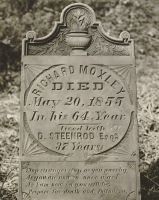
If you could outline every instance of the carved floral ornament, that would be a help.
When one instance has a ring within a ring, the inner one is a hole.
[[[44,37],[40,38],[36,38],[36,34],[34,31],[30,31],[27,33],[25,41],[29,42],[28,44],[24,42],[27,45],[24,47],[24,51],[27,50],[26,54],[31,55],[70,55],[68,54],[75,55],[94,55],[93,52],[89,52],[89,48],[86,52],[87,47],[94,49],[94,45],[96,46],[94,39],[94,31],[99,35],[99,40],[107,49],[108,43],[109,46],[114,45],[120,50],[114,52],[113,50],[112,55],[130,55],[131,53],[129,48],[131,43],[130,34],[126,31],[122,31],[118,39],[108,36],[103,29],[100,23],[96,21],[95,13],[88,5],[81,3],[76,3],[68,6],[63,10],[60,18],[60,22],[56,22],[54,27],[51,33]],[[111,54],[110,51],[107,50],[101,53],[95,52],[99,55],[104,55]],[[48,52],[46,46],[48,46]],[[45,53],[44,50],[44,45],[45,47]],[[121,52],[121,48],[123,49]]]
[[[87,51],[86,53],[85,50],[90,44],[91,40],[92,39],[90,34],[88,32],[89,27],[93,24],[93,19],[95,19],[95,16],[92,10],[91,10],[86,7],[75,7],[73,8],[64,14],[64,18],[63,18],[66,22],[66,24],[69,30],[69,32],[66,36],[66,42],[72,49],[71,55],[87,55]]]
[[[76,8],[78,9],[74,9],[69,12],[66,17],[66,21],[67,25],[71,32],[84,32],[88,31],[89,25],[90,27],[92,23],[93,25],[92,18],[92,17],[90,13],[86,10],[82,8]]]

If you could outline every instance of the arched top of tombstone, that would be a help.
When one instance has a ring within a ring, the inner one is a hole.
[[[102,27],[101,23],[96,20],[95,14],[92,8],[85,4],[81,3],[75,3],[70,5],[63,9],[62,14],[61,12],[60,22],[55,22],[55,25],[53,29],[49,34],[44,37],[38,38],[36,36],[36,32],[32,31],[27,32],[26,37],[23,41],[23,50],[22,55],[57,55],[64,56],[72,54],[73,55],[86,55],[91,56],[95,55],[102,56],[111,56],[115,55],[124,56],[133,56],[134,52],[133,45],[133,41],[130,37],[130,34],[126,31],[121,32],[119,38],[114,38],[107,35]]]

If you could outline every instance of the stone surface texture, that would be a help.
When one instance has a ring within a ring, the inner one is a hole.
[[[56,23],[54,28],[50,34],[42,38],[36,38],[36,32],[30,31],[27,33],[22,45],[21,101],[21,125],[20,130],[21,134],[20,161],[21,165],[20,172],[20,182],[19,186],[20,200],[50,200],[55,199],[60,200],[67,199],[71,200],[75,199],[80,200],[81,198],[87,200],[93,199],[110,200],[140,200],[139,189],[140,191],[138,164],[138,139],[136,105],[136,78],[135,69],[134,46],[133,42],[128,32],[124,31],[120,34],[119,38],[113,38],[109,36],[104,32],[100,23],[96,21],[94,12],[89,6],[79,3],[68,5],[62,12],[60,22]]]

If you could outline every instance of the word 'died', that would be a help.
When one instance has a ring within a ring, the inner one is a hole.
[[[76,83],[72,82],[68,82],[65,84],[64,84],[61,82],[55,82],[51,83],[53,84],[52,90],[62,90],[65,86],[66,90],[90,90],[88,89],[97,90],[103,90],[103,85],[105,85],[101,82],[94,82],[91,84],[88,82],[78,82]]]

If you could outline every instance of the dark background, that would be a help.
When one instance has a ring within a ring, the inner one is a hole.
[[[106,32],[114,37],[118,37],[121,31],[126,30],[130,32],[131,36],[135,41],[136,68],[137,72],[138,106],[139,140],[140,158],[141,184],[141,190],[142,200],[159,200],[159,56],[159,0],[86,0],[80,1],[66,0],[0,0],[0,200],[11,200],[16,199],[18,184],[18,173],[19,117],[20,74],[21,52],[21,40],[24,38],[27,31],[32,30],[37,32],[38,37],[44,36],[50,32],[54,25],[54,21],[59,21],[61,12],[63,8],[71,3],[82,2],[91,6],[95,11],[97,19],[101,21]]]

